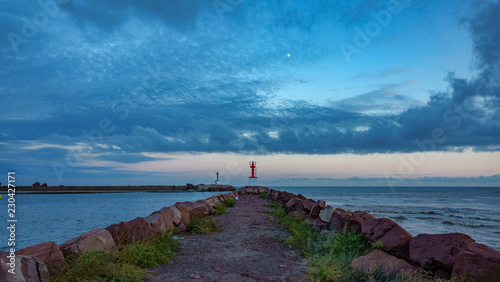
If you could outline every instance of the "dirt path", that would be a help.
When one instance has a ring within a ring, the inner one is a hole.
[[[214,217],[215,222],[222,229],[220,233],[205,235],[180,234],[182,249],[170,265],[163,265],[152,270],[159,274],[149,281],[292,281],[305,281],[306,260],[301,257],[296,249],[283,246],[282,241],[289,237],[288,233],[271,221],[270,216],[262,211],[270,211],[269,200],[255,196],[246,196],[240,196],[236,206],[227,210],[231,213]],[[190,278],[194,273],[197,278]]]

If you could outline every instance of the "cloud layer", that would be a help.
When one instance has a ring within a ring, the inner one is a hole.
[[[4,2],[0,4],[3,39],[0,44],[0,94],[3,102],[0,117],[0,165],[6,169],[31,162],[67,162],[68,152],[76,152],[87,159],[128,163],[148,161],[144,153],[191,152],[195,153],[228,152],[255,154],[289,153],[314,154],[354,153],[358,154],[433,151],[459,151],[468,148],[479,151],[498,151],[500,147],[500,54],[500,2],[487,2],[476,9],[477,13],[461,20],[473,39],[474,75],[466,78],[450,72],[445,78],[449,86],[447,90],[433,92],[427,101],[417,101],[404,93],[401,87],[414,82],[406,81],[382,85],[355,96],[321,104],[308,102],[307,95],[314,96],[314,89],[303,95],[303,99],[275,99],[275,93],[297,83],[308,83],[305,70],[329,60],[343,60],[338,40],[357,23],[364,23],[370,11],[383,9],[385,4],[377,1],[358,1],[342,5],[335,1],[297,1],[256,3],[245,1],[101,1],[94,0],[48,1],[36,5],[29,1]],[[386,79],[400,73],[408,73],[412,66],[384,70],[377,74],[361,72],[357,78]]]

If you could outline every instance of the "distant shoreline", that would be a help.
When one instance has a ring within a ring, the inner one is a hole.
[[[76,194],[99,193],[116,193],[139,192],[196,192],[219,191],[229,191],[225,188],[230,187],[234,190],[234,187],[225,185],[211,185],[188,186],[180,185],[151,185],[129,186],[15,186],[16,194]],[[1,189],[0,194],[7,194],[7,186],[0,186],[5,189]]]
[[[36,186],[38,187],[30,186],[16,186],[16,194],[69,194],[104,193],[115,193],[138,192],[192,192],[197,191],[191,187],[185,186],[173,186],[159,185],[157,186],[153,185],[149,186]],[[1,194],[7,193],[7,189],[2,189]]]

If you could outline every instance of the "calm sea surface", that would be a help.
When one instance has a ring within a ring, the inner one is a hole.
[[[275,189],[303,195],[308,198],[325,200],[329,205],[353,211],[359,210],[371,213],[378,217],[391,218],[412,234],[461,232],[467,234],[477,241],[500,250],[500,188],[414,187],[410,188],[364,187],[271,187]],[[47,241],[54,241],[59,244],[95,228],[104,228],[112,224],[130,220],[140,216],[146,216],[155,211],[179,201],[194,201],[209,197],[216,193],[154,193],[139,192],[135,193],[51,194],[16,194],[16,249]],[[8,234],[7,225],[7,197],[4,193],[0,203],[2,217],[0,244],[3,250],[7,250]]]
[[[195,201],[208,198],[216,192],[185,192],[161,193],[134,192],[130,193],[103,193],[81,194],[16,194],[16,241],[16,250],[47,241],[53,241],[59,244],[96,228],[104,228],[112,224],[130,220],[140,216],[147,216],[153,212],[181,201]],[[8,249],[7,211],[7,195],[3,193],[0,202],[0,211],[2,220],[0,224],[0,245],[4,251]]]

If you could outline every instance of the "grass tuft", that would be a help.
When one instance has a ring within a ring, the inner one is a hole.
[[[222,200],[222,203],[227,207],[234,207],[236,204],[236,199],[230,198],[231,199],[226,199]]]
[[[230,213],[226,210],[226,206],[223,204],[219,204],[215,206],[215,215],[220,215]]]
[[[152,234],[142,241],[129,244],[121,245],[118,250],[111,252],[99,250],[86,251],[82,253],[68,256],[64,261],[62,265],[56,268],[50,268],[50,281],[89,281],[93,280],[104,281],[143,281],[144,279],[151,278],[153,274],[141,268],[148,267],[154,267],[160,264],[167,264],[175,257],[175,253],[180,250],[180,243],[173,239],[171,232],[167,232],[164,234]]]
[[[202,218],[194,218],[188,223],[187,227],[187,231],[196,234],[209,234],[219,232],[221,231],[211,217],[207,216],[206,216]]]
[[[259,197],[269,199],[270,197],[270,195],[265,191],[263,192],[262,193],[257,196]]]

